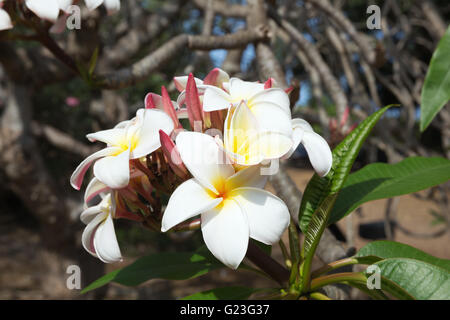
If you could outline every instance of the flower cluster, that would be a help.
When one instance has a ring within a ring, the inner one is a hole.
[[[86,135],[88,139],[105,143],[106,147],[85,159],[76,169],[71,178],[71,185],[78,190],[87,171],[92,165],[94,177],[87,187],[85,198],[86,205],[99,194],[102,199],[100,204],[87,208],[81,215],[81,220],[87,225],[83,235],[83,244],[87,251],[105,262],[120,261],[121,255],[114,230],[113,219],[125,218],[143,222],[148,227],[162,232],[191,229],[199,226],[207,247],[216,258],[231,268],[237,269],[245,256],[250,238],[270,245],[277,241],[289,225],[290,217],[287,207],[282,200],[264,189],[268,176],[263,174],[261,169],[269,162],[289,157],[302,142],[318,175],[326,175],[331,168],[332,158],[328,143],[303,119],[292,119],[288,93],[277,86],[274,80],[270,79],[264,83],[249,82],[230,77],[222,70],[215,68],[202,81],[192,75],[174,78],[175,87],[180,91],[177,101],[171,100],[166,89],[162,86],[161,95],[150,93],[145,97],[145,108],[139,109],[132,120],[121,122],[115,128]],[[171,196],[164,210],[160,200],[162,193]],[[184,129],[181,122],[191,129]]]
[[[57,20],[61,12],[68,14],[69,9],[72,4],[75,3],[74,0],[24,0],[25,6],[37,16],[42,19],[50,21],[55,23]],[[104,4],[108,12],[114,12],[120,10],[120,0],[85,0],[85,4],[89,10],[94,10],[102,4]],[[14,28],[9,14],[3,9],[2,10],[4,0],[0,0],[0,31]]]

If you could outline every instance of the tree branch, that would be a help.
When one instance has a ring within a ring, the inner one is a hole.
[[[121,69],[114,73],[100,76],[101,81],[100,88],[117,89],[132,85],[146,77],[152,72],[158,69],[171,59],[183,49],[188,48],[192,50],[209,50],[221,48],[228,49],[233,49],[243,47],[250,43],[260,41],[268,37],[268,30],[263,25],[255,28],[241,31],[231,34],[223,36],[216,36],[190,35],[182,34],[175,37],[150,54],[129,67]]]

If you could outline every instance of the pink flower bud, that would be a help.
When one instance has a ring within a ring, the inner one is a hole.
[[[202,106],[200,102],[198,91],[194,78],[192,73],[190,73],[188,79],[186,89],[186,104],[188,115],[189,120],[192,128],[193,128],[196,121],[202,121]]]
[[[225,72],[218,68],[214,68],[209,72],[203,80],[204,85],[211,85],[216,86],[222,88],[222,83],[229,80],[228,76]]]
[[[159,98],[153,93],[148,93],[145,97],[144,101],[145,103],[145,108],[148,109],[152,109],[157,108],[157,102],[155,98]]]
[[[161,148],[166,158],[169,165],[176,175],[183,179],[187,179],[189,175],[187,169],[184,164],[177,149],[175,144],[172,140],[164,131],[161,130],[159,131],[160,137]]]
[[[179,121],[177,115],[175,108],[165,87],[163,85],[161,89],[162,96],[162,100],[163,108],[166,114],[170,116],[174,123],[175,128],[182,128],[182,126]]]

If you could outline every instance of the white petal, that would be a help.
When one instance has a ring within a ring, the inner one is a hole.
[[[164,212],[161,231],[165,232],[180,223],[188,219],[205,212],[217,206],[222,202],[222,198],[213,197],[210,191],[206,189],[193,178],[182,183],[173,193],[170,198],[167,206]]]
[[[231,190],[242,187],[247,187],[264,188],[266,184],[268,179],[268,175],[261,175],[261,165],[257,165],[253,166],[245,167],[237,172],[232,176],[227,179],[226,184],[226,189]]]
[[[97,229],[95,233],[94,240],[94,245],[95,251],[98,257],[102,262],[106,263],[110,263],[117,262],[122,260],[120,249],[118,244],[115,232],[113,221],[111,214],[108,214],[105,221],[100,224]]]
[[[226,129],[224,133],[224,144],[227,151],[233,158],[235,162],[245,165],[251,165],[259,163],[263,159],[261,156],[260,150],[254,148],[253,142],[259,134],[259,126],[255,117],[248,107],[245,102],[242,101],[236,108],[230,108],[226,121]],[[230,121],[230,115],[232,116]]]
[[[218,189],[225,180],[227,178],[235,173],[233,168],[225,152],[219,148],[213,137],[206,134],[195,132],[180,132],[176,138],[176,144],[183,162],[193,176],[195,178],[205,187],[217,194],[219,193]]]
[[[4,10],[0,8],[0,30],[5,30],[13,28],[13,27],[9,14]]]
[[[93,169],[95,177],[109,187],[113,189],[119,189],[127,186],[129,182],[130,176],[129,161],[130,157],[130,153],[129,149],[128,149],[115,156],[108,156],[100,160],[96,161]]]
[[[270,102],[262,102],[253,103],[250,109],[254,116],[257,120],[259,127],[260,132],[267,132],[265,131],[281,133],[290,137],[292,134],[292,128],[290,115],[286,114],[277,104]]]
[[[152,93],[148,93],[145,98],[144,101],[146,101],[151,97],[153,103],[155,107],[161,110],[164,110],[163,101],[162,102],[162,97],[163,96]],[[179,108],[178,104],[177,102],[172,100],[173,101],[171,101],[177,111]]]
[[[232,159],[241,165],[252,165],[260,163],[263,159],[275,159],[279,158],[288,152],[292,146],[292,141],[289,135],[282,133],[265,131],[270,124],[269,118],[261,106],[261,114],[257,113],[262,123],[265,127],[262,131],[258,120],[251,110],[247,107],[245,103],[241,103],[234,112],[228,130],[225,130],[225,139],[224,139],[226,150],[235,154]],[[269,105],[269,109],[275,109],[280,118],[275,118],[275,120],[283,119],[284,126],[287,126],[287,129],[278,128],[279,130],[292,131],[291,124],[285,123],[287,118],[283,111],[273,104],[264,104]]]
[[[57,20],[59,13],[60,7],[59,9],[59,4],[57,0],[26,0],[25,3],[29,10],[30,10],[38,16],[43,19],[46,19],[54,22]]]
[[[227,72],[219,68],[215,68],[206,76],[204,80],[208,80],[207,79],[209,75],[210,77],[213,72],[215,75],[214,83],[210,83],[210,84],[215,86],[222,87],[224,83],[228,83],[230,78]]]
[[[86,189],[84,197],[84,201],[86,204],[91,201],[94,197],[105,191],[109,190],[109,187],[95,177],[93,177],[93,178],[89,183]]]
[[[129,126],[131,123],[132,125],[133,119],[131,120],[125,120],[118,123],[114,128],[115,129],[125,128]]]
[[[306,120],[298,118],[294,118],[296,119],[292,119],[292,125],[293,129],[302,129],[305,131],[314,131],[312,127]]]
[[[230,84],[228,79],[228,82],[223,82],[222,85],[223,89],[227,92],[229,93],[230,91]]]
[[[92,219],[91,219],[89,223],[84,230],[82,236],[82,244],[86,251],[87,251],[92,255],[96,257],[97,257],[94,245],[94,237],[98,227],[105,219],[108,214],[104,212],[100,212]]]
[[[283,233],[289,225],[290,215],[287,207],[283,201],[266,190],[246,187],[248,188],[240,188],[233,190],[230,195],[240,206],[247,215],[250,232],[250,237],[263,243],[270,245],[278,241]]]
[[[254,153],[258,152],[263,155],[263,159],[278,159],[285,155],[292,147],[293,143],[292,139],[286,135],[274,132],[265,132],[260,134],[251,144],[251,148],[255,150],[250,152]]]
[[[116,128],[112,129],[104,130],[93,133],[91,133],[85,136],[89,139],[88,140],[92,142],[99,141],[103,142],[111,146],[118,146],[123,145],[121,144],[127,145],[126,140],[126,129],[124,128]]]
[[[168,135],[170,135],[174,128],[174,124],[171,118],[167,114],[160,110],[150,109],[140,109],[138,112],[139,116],[143,117],[143,121],[140,130],[136,134],[138,143],[131,153],[131,159],[139,158],[148,155],[160,147],[159,130],[163,131]]]
[[[98,214],[102,212],[101,206],[100,204],[95,206],[89,207],[82,212],[80,216],[80,220],[85,224],[89,224]]]
[[[225,146],[229,146],[230,147],[232,146],[232,142],[231,138],[232,136],[230,131],[231,125],[231,121],[233,117],[236,107],[233,106],[229,108],[227,112],[227,115],[224,122],[224,135],[223,142]]]
[[[248,100],[258,93],[264,90],[264,84],[259,83],[255,82],[249,82],[236,78],[231,78],[229,84],[230,82],[230,95],[234,103],[238,102],[241,100]]]
[[[108,13],[112,13],[116,12],[120,10],[120,0],[104,0],[104,4],[107,9]]]
[[[115,147],[108,147],[96,152],[88,157],[80,163],[73,173],[70,179],[70,182],[73,188],[79,190],[80,188],[85,174],[94,161],[100,158],[114,154],[120,151],[122,149]]]
[[[286,113],[289,118],[291,118],[290,103],[289,97],[283,89],[277,88],[270,88],[272,89],[267,89],[259,92],[252,97],[248,102],[252,109],[253,104],[264,102],[272,103],[277,105]]]
[[[245,256],[247,250],[249,237],[249,225],[245,214],[236,202],[232,200],[225,200],[221,205],[201,215],[201,227],[204,240],[208,248],[216,258],[229,267],[236,270]]]
[[[209,112],[217,110],[228,109],[231,104],[231,97],[223,90],[219,88],[212,86],[207,86],[207,87],[204,93],[203,100],[203,111]]]
[[[318,134],[314,132],[309,131],[305,131],[303,136],[302,143],[306,150],[312,166],[319,176],[324,176],[328,173],[331,168],[332,164],[332,153],[328,144],[326,140]]]
[[[174,77],[174,80],[173,78],[176,87],[180,92],[186,89],[187,82],[188,80],[188,76],[177,76],[179,77]],[[194,80],[197,85],[202,85],[203,83],[203,81],[202,80],[195,77],[194,76]]]
[[[281,158],[284,159],[288,159],[295,151],[298,147],[298,146],[301,142],[305,131],[314,131],[313,129],[308,122],[302,119],[298,118],[291,120],[293,130],[292,135],[293,144],[291,149]]]
[[[186,100],[186,92],[185,90],[183,91],[178,95],[177,100],[176,102],[179,107],[180,107],[184,105]]]
[[[172,102],[178,107],[176,108],[181,108],[181,106],[185,105],[186,99],[186,91],[184,90],[182,91],[181,91],[178,97],[176,102]],[[201,103],[202,101],[205,90],[209,87],[213,87],[208,85],[197,84],[197,90]],[[196,83],[198,79],[199,80],[198,78],[196,81]]]
[[[89,10],[93,10],[95,9],[102,4],[104,0],[85,0],[86,5]]]

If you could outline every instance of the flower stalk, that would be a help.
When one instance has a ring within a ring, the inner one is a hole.
[[[282,286],[285,286],[289,278],[289,271],[267,254],[255,244],[253,242],[249,242],[246,256],[248,259]]]
[[[346,272],[342,273],[338,273],[324,276],[318,278],[312,279],[310,286],[310,291],[316,291],[320,288],[327,285],[338,283],[346,282],[350,282],[366,284],[366,278],[364,274],[359,272]]]

